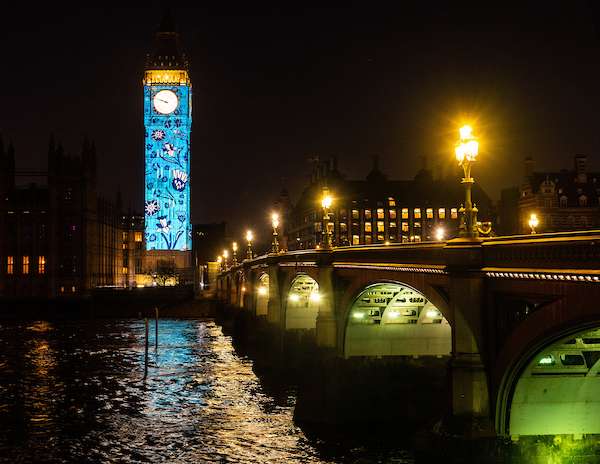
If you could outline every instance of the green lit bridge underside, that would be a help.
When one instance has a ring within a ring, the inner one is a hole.
[[[514,437],[571,435],[574,439],[600,435],[600,306],[595,302],[600,301],[600,230],[532,236],[500,237],[480,241],[358,247],[338,247],[331,250],[307,250],[267,255],[246,261],[219,276],[219,297],[227,303],[264,318],[277,330],[313,332],[316,345],[335,350],[337,355],[350,360],[357,358],[420,358],[416,364],[408,360],[409,365],[447,369],[449,400],[453,415],[478,417],[477,424],[488,419],[490,430],[500,435]]]

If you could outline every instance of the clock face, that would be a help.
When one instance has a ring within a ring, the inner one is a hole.
[[[173,91],[169,90],[161,90],[155,94],[153,101],[156,111],[162,114],[169,114],[173,112],[177,107],[178,103],[178,97]]]

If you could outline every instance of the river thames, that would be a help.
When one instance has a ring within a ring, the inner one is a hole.
[[[296,396],[294,387],[282,381],[276,385],[267,384],[255,374],[253,360],[237,352],[231,338],[212,320],[160,320],[158,347],[155,351],[154,324],[150,325],[148,374],[144,380],[145,329],[143,320],[105,320],[54,322],[42,321],[1,323],[0,335],[0,463],[54,462],[58,463],[151,462],[186,463],[339,463],[414,463],[413,454],[400,445],[383,446],[375,441],[361,442],[339,435],[333,438],[303,431],[292,419]]]

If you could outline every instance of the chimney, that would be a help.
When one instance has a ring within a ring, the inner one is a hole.
[[[575,155],[574,161],[575,163],[576,181],[578,183],[587,183],[587,178],[586,169],[587,159],[586,155],[580,154]]]
[[[526,157],[528,158],[525,158],[525,177],[529,177],[533,174],[534,170],[535,164],[534,160],[530,157]]]

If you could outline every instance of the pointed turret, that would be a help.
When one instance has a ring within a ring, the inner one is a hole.
[[[166,7],[159,27],[155,35],[154,44],[151,53],[147,54],[146,65],[146,70],[152,70],[167,69],[188,70],[188,60],[182,50],[179,34],[177,33],[174,18],[170,8]]]

